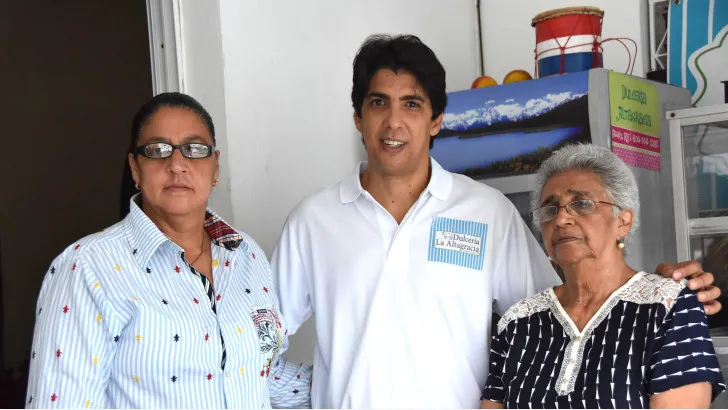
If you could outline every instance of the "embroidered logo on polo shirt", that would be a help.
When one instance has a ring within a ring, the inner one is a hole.
[[[484,257],[488,225],[484,223],[439,217],[435,217],[432,222],[428,256],[428,261],[441,262],[478,270],[482,269]]]

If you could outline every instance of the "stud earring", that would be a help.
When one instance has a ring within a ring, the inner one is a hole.
[[[217,186],[219,182],[219,181],[216,177],[213,181],[213,186]]]
[[[140,192],[141,189],[138,183],[136,183],[135,186],[136,190],[139,190]]]
[[[625,244],[623,240],[624,239],[618,238],[616,242],[617,246],[620,250],[623,250],[625,248]]]

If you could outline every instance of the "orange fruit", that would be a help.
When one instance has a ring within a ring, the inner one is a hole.
[[[471,89],[479,88],[497,85],[497,83],[492,77],[488,76],[480,76],[474,80],[471,86]]]
[[[513,70],[506,75],[503,80],[503,84],[505,84],[529,80],[532,80],[532,76],[527,72],[523,70]]]

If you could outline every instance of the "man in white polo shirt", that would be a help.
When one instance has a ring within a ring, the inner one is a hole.
[[[355,111],[354,120],[366,147],[369,159],[344,180],[304,200],[288,217],[279,243],[272,256],[272,267],[277,279],[282,312],[293,332],[315,313],[317,336],[311,397],[313,407],[335,408],[344,407],[426,408],[479,407],[480,392],[486,379],[493,303],[500,314],[517,301],[560,281],[545,255],[511,202],[499,191],[460,175],[447,172],[429,156],[430,140],[440,129],[446,102],[445,71],[432,51],[414,36],[374,37],[366,41],[355,58],[352,97]],[[698,277],[698,286],[712,282],[711,274]],[[692,264],[682,270],[700,270]],[[715,299],[715,289],[707,293]]]

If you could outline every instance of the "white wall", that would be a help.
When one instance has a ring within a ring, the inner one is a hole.
[[[220,12],[218,0],[180,0],[182,56],[182,68],[183,82],[181,91],[193,96],[206,108],[212,117],[215,125],[217,148],[221,151],[219,183],[210,199],[209,207],[230,223],[234,224],[233,212],[231,204],[230,163],[225,102],[225,85],[223,67],[223,48],[220,24]]]
[[[481,0],[482,36],[485,74],[491,76],[500,84],[507,73],[515,69],[523,69],[534,75],[535,30],[531,25],[532,18],[541,12],[558,8],[576,6],[595,6],[605,11],[602,33],[602,38],[617,37],[626,37],[634,40],[638,47],[638,54],[633,74],[642,77],[649,68],[647,63],[649,55],[649,40],[647,36],[646,0]],[[628,55],[623,46],[615,41],[604,44],[604,67],[620,72],[625,72],[628,66]]]

